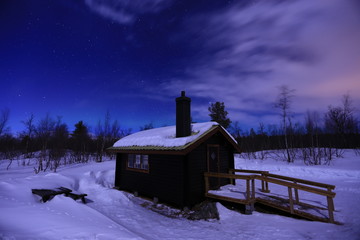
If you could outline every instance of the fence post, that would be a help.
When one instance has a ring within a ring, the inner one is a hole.
[[[251,180],[252,193],[251,198],[254,203],[255,199],[255,179],[254,176]]]
[[[248,179],[246,179],[246,200],[249,201],[250,199],[250,180]]]
[[[290,213],[293,214],[294,212],[293,203],[292,192],[292,188],[290,187],[288,187],[289,200],[290,208]]]
[[[294,188],[295,196],[295,201],[298,205],[299,202],[299,200],[298,189],[296,188]],[[295,182],[294,180],[294,184],[297,184],[296,180]]]
[[[331,187],[328,186],[327,188],[328,192],[332,193],[332,191]],[[335,207],[333,203],[333,211],[335,211]]]
[[[254,193],[250,193],[250,179],[246,179],[246,192],[247,192],[246,196],[247,204],[245,206],[245,214],[252,214],[252,213],[254,209],[254,202],[251,198],[252,194],[255,194],[255,191],[252,192]],[[254,184],[251,188],[253,189],[254,187],[253,188]]]
[[[327,196],[327,201],[328,209],[329,219],[330,223],[334,223],[335,222],[334,220],[334,216],[333,211],[335,211],[334,203],[333,201],[333,197]],[[332,190],[328,185],[327,189],[330,194],[332,191]]]
[[[334,223],[334,213],[333,215],[334,207],[333,198],[329,196],[327,196],[327,201],[328,209],[329,219],[330,223]]]
[[[261,175],[265,180],[262,180],[262,189],[261,191],[265,193],[270,193],[269,186],[268,187],[268,182],[266,181],[268,171],[267,173],[267,171],[263,171],[261,174]]]
[[[230,179],[230,184],[235,185],[236,185],[235,180],[236,179]],[[235,172],[233,170],[229,170],[229,174],[235,174]]]

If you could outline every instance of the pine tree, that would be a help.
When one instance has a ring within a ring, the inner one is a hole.
[[[82,122],[84,121],[80,121],[76,124],[75,125],[75,129],[71,135],[72,135],[73,145],[75,152],[77,156],[77,161],[83,161],[87,151],[89,150],[88,147],[90,140],[90,136],[88,131],[88,127]]]
[[[74,139],[75,138],[81,140],[87,140],[89,137],[88,130],[87,126],[82,122],[84,121],[79,121],[79,122],[75,124],[75,130],[74,130],[72,135]]]
[[[208,109],[210,113],[209,112],[209,117],[210,115],[212,121],[215,121],[225,128],[228,128],[231,122],[231,120],[227,117],[228,113],[225,109],[225,107],[224,102],[217,102],[215,103],[211,103],[211,105]]]

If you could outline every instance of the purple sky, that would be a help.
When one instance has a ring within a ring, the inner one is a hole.
[[[259,122],[267,124],[277,123],[279,117],[273,106],[280,85],[285,85],[296,90],[292,110],[298,117],[297,121],[303,121],[302,114],[308,110],[315,110],[324,113],[329,105],[339,105],[343,94],[351,94],[355,107],[360,106],[360,2],[355,0],[241,1],[226,1],[204,0],[200,1],[146,0],[85,0],[81,1],[43,0],[6,0],[0,2],[0,27],[1,31],[0,46],[0,75],[2,90],[0,97],[0,110],[10,108],[10,127],[14,134],[22,129],[21,122],[33,112],[37,121],[48,113],[55,117],[60,115],[71,128],[78,121],[82,120],[93,126],[109,110],[113,118],[119,120],[122,127],[137,130],[141,126],[152,121],[155,126],[172,125],[175,121],[175,99],[183,89],[192,100],[192,118],[198,122],[209,120],[207,108],[211,102],[224,101],[232,121],[239,121],[241,128],[257,127]]]

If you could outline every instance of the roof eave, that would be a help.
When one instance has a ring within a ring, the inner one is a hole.
[[[142,149],[138,149],[138,150],[127,148],[129,149],[123,148],[109,147],[111,148],[106,149],[107,152],[112,153],[119,153],[138,154],[146,154],[148,155],[152,154],[167,155],[186,155],[187,153],[183,150],[160,150]]]
[[[185,155],[187,154],[204,142],[212,136],[218,132],[220,132],[233,147],[235,151],[233,152],[238,153],[242,152],[241,151],[238,145],[220,125],[215,125],[197,139],[194,141],[182,147],[178,147],[178,149],[170,149],[172,148],[166,149],[167,148],[161,149],[145,149],[145,147],[142,149],[135,149],[132,147],[127,148],[125,147],[118,148],[116,147],[111,147],[107,149],[108,152],[113,153],[121,153],[144,154],[155,154],[178,155]]]
[[[233,152],[237,153],[241,153],[241,150],[237,142],[235,142],[233,138],[230,136],[229,135],[220,125],[219,128],[222,133],[225,137],[231,144],[234,147],[235,151]]]
[[[212,136],[218,132],[219,132],[225,137],[228,142],[230,142],[233,147],[235,151],[233,152],[238,153],[240,153],[241,152],[237,142],[234,141],[223,128],[219,125],[215,125],[210,131],[200,138],[195,141],[184,150],[186,153],[186,154],[190,152],[208,139]]]

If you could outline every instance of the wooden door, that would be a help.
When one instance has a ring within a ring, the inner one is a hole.
[[[219,158],[219,145],[208,145],[207,148],[207,158],[208,168],[208,172],[212,172],[219,173],[219,163],[220,165]],[[210,178],[209,181],[210,189],[214,190],[219,188],[220,186],[220,179],[218,178]]]

